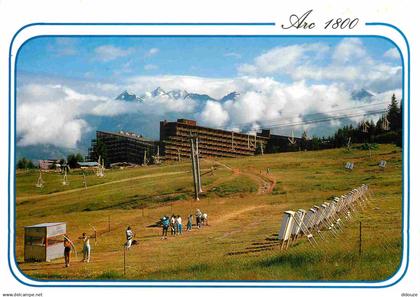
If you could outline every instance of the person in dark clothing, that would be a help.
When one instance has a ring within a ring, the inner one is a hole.
[[[162,238],[160,239],[167,239],[167,235],[170,223],[170,220],[168,216],[164,216],[162,219]]]
[[[74,251],[74,245],[70,239],[67,235],[64,235],[64,253],[65,263],[65,267],[69,267],[70,265],[70,254],[72,247]]]

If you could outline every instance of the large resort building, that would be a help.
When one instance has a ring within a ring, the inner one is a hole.
[[[141,165],[150,162],[152,156],[157,155],[157,142],[147,139],[140,135],[134,133],[121,131],[116,133],[112,132],[96,131],[96,139],[93,139],[88,154],[89,154],[88,159],[91,161],[97,161],[100,155],[103,159],[107,168],[113,165],[123,164],[130,165]]]
[[[189,158],[191,149],[190,140],[193,137],[198,138],[199,146],[199,152],[201,157],[228,157],[251,156],[258,152],[263,152],[267,143],[268,138],[261,136],[251,135],[229,131],[198,126],[196,121],[180,119],[175,122],[160,121],[160,142],[161,150],[166,160],[176,160],[182,158]]]
[[[229,157],[252,156],[252,155],[282,151],[297,150],[300,146],[301,140],[298,138],[296,144],[289,144],[287,136],[270,135],[270,130],[263,130],[259,133],[253,135],[231,131],[198,126],[196,121],[185,119],[179,119],[173,122],[163,121],[160,122],[160,137],[159,141],[149,140],[140,135],[128,132],[110,132],[96,131],[96,139],[92,140],[92,145],[89,151],[88,159],[91,161],[97,161],[100,154],[105,161],[105,166],[109,167],[113,165],[123,164],[130,165],[142,165],[146,163],[154,163],[161,160],[179,160],[191,157],[191,138],[198,138],[200,157]]]

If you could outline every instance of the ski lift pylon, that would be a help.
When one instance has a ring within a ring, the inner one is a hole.
[[[295,140],[293,129],[291,132],[291,137],[288,137],[288,139],[291,145],[292,143],[292,145],[296,144],[296,138]]]

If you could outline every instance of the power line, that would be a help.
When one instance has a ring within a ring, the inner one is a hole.
[[[297,115],[293,117],[282,117],[281,121],[277,120],[267,121],[260,123],[260,129],[265,129],[276,128],[297,126],[302,125],[322,122],[329,121],[337,119],[343,119],[362,116],[366,116],[380,114],[385,112],[389,109],[387,108],[372,110],[366,110],[361,113],[354,114],[340,114],[334,115],[332,114],[328,115],[328,113],[335,113],[346,111],[358,110],[359,111],[364,109],[362,108],[377,106],[386,104],[388,106],[388,101],[384,101],[371,104],[361,105],[354,107],[341,109],[331,110],[323,112],[314,113],[304,115],[307,117],[311,117],[317,115],[324,115],[328,117],[326,117],[315,119],[311,119],[303,120],[299,122],[295,122],[289,123],[284,121],[290,119],[294,119]],[[239,128],[244,128],[249,127],[249,123],[239,125],[238,129]]]
[[[287,127],[298,126],[302,125],[309,124],[324,122],[334,120],[351,118],[356,117],[374,115],[378,114],[382,114],[387,110],[385,109],[382,109],[378,110],[374,110],[361,113],[332,116],[316,119],[297,122],[287,123],[282,122],[275,124],[264,126],[261,128],[263,129],[278,128]]]
[[[330,113],[335,113],[345,111],[360,110],[366,107],[371,107],[375,106],[384,105],[384,104],[388,105],[388,101],[384,101],[376,103],[361,105],[358,106],[332,110],[321,112],[313,113],[304,115],[307,117],[309,117],[317,115],[327,115]],[[277,120],[273,120],[271,121],[265,121],[264,120],[263,125],[271,124],[269,123],[275,123],[279,121]],[[301,116],[299,115],[294,115],[296,116],[283,117],[282,120],[293,119],[297,116]]]

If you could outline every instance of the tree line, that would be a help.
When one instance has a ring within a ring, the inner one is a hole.
[[[66,159],[63,158],[59,160],[52,164],[50,169],[54,169],[55,168],[55,164],[60,164],[58,165],[62,166],[67,164],[70,168],[74,168],[78,167],[77,162],[83,162],[84,160],[84,156],[79,153],[75,154],[69,154]],[[17,169],[30,169],[39,168],[32,161],[24,157],[23,157],[18,160],[17,165],[16,164]]]
[[[373,120],[360,122],[356,125],[347,125],[337,130],[333,136],[325,137],[314,137],[310,140],[305,140],[306,134],[302,135],[301,149],[314,150],[343,147],[349,143],[392,143],[400,147],[402,146],[402,99],[398,105],[398,103],[395,94],[393,94],[386,114],[375,122]]]

